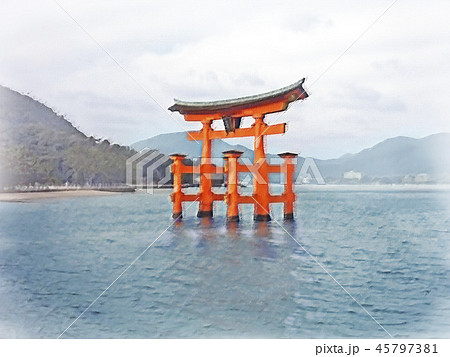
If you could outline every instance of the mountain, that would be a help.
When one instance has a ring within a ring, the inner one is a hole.
[[[136,150],[139,151],[147,147],[148,148],[156,149],[165,154],[168,155],[175,153],[182,153],[191,158],[197,158],[201,156],[201,148],[202,144],[201,141],[188,141],[186,132],[176,132],[174,133],[161,134],[135,143],[130,146]],[[222,158],[223,156],[222,152],[229,150],[236,150],[244,152],[242,156],[253,160],[253,151],[242,145],[232,145],[220,139],[213,141],[212,154],[213,157]]]
[[[376,182],[395,183],[408,182],[408,180],[414,180],[417,175],[427,174],[428,178],[421,177],[425,180],[450,181],[450,133],[439,133],[419,139],[404,137],[397,137],[388,139],[372,147],[355,154],[346,154],[336,159],[323,160],[313,159],[322,175],[327,183],[360,182],[371,183]],[[146,147],[157,149],[168,155],[176,152],[185,154],[192,158],[201,156],[201,142],[188,141],[185,131],[175,133],[163,134],[132,144],[133,149],[140,150]],[[239,150],[244,152],[243,157],[253,158],[253,150],[241,145],[231,145],[223,140],[213,140],[213,157],[222,157],[222,151],[229,150]],[[354,171],[357,176],[361,174],[361,179],[344,179],[344,173]],[[300,157],[297,172],[301,170],[304,158]],[[268,154],[267,157],[277,157],[277,155]]]
[[[126,160],[145,147],[160,151],[161,156],[177,152],[186,154],[192,158],[200,157],[201,151],[201,142],[188,141],[185,132],[162,134],[133,144],[133,149],[87,136],[76,128],[62,116],[38,101],[0,85],[0,189],[21,185],[49,184],[58,185],[66,184],[87,185],[114,185],[126,183]],[[382,182],[450,182],[450,133],[440,133],[417,139],[406,137],[397,137],[386,140],[372,147],[355,154],[347,154],[337,159],[325,160],[314,160],[325,181],[338,183],[352,181],[369,183]],[[242,145],[232,145],[223,140],[214,140],[213,145],[213,156],[221,159],[223,150],[237,150],[245,152],[242,156],[253,160],[253,151]],[[300,158],[297,172],[300,172],[304,159]],[[165,174],[165,167],[161,167],[161,172],[156,172],[157,176]],[[191,160],[186,160],[186,164],[192,164]],[[267,157],[277,157],[269,153]]]
[[[0,189],[20,185],[50,184],[61,185],[66,183],[83,185],[112,184],[120,184],[125,183],[125,163],[127,158],[133,155],[135,151],[117,144],[112,144],[105,140],[99,140],[92,137],[88,137],[76,128],[62,116],[38,101],[5,87],[0,86]]]
[[[441,179],[446,177],[450,177],[450,133],[439,133],[419,139],[401,136],[388,139],[372,147],[355,154],[347,154],[337,159],[325,160],[315,160],[316,163],[321,173],[325,178],[334,179],[342,178],[345,172],[354,171],[362,174],[366,179],[387,178],[397,178],[407,179],[406,176],[415,176],[423,174],[429,175],[433,179]]]

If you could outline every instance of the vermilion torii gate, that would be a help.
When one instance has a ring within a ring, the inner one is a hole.
[[[174,177],[173,192],[171,196],[173,204],[173,218],[182,218],[182,201],[199,201],[198,217],[213,217],[213,202],[226,200],[228,206],[227,217],[229,221],[239,221],[239,213],[238,206],[245,203],[254,205],[254,220],[259,221],[270,221],[270,203],[284,203],[284,218],[288,220],[294,218],[293,209],[295,201],[295,194],[293,189],[295,166],[294,159],[298,155],[291,153],[278,154],[284,159],[283,165],[269,165],[266,160],[265,147],[265,135],[284,134],[286,131],[286,123],[268,125],[264,120],[267,114],[285,111],[290,103],[308,96],[302,86],[304,79],[289,86],[263,94],[233,99],[208,102],[189,102],[177,100],[168,110],[180,112],[186,121],[200,121],[203,126],[201,130],[187,133],[188,139],[202,141],[202,150],[200,166],[185,166],[182,162],[185,155],[181,154],[170,155],[173,160],[172,169]],[[224,168],[213,165],[211,161],[212,151],[212,140],[234,138],[239,137],[254,137],[254,161],[251,167],[241,164],[237,161],[242,152],[234,151],[224,152],[226,163]],[[199,190],[197,194],[185,194],[182,189],[181,175],[187,173],[200,173],[200,179]],[[238,191],[238,172],[251,172],[253,176],[253,194],[249,196],[240,195]],[[285,188],[283,194],[276,196],[270,194],[268,180],[269,173],[283,173],[285,178]],[[227,177],[227,191],[224,195],[212,191],[211,174],[225,173]],[[255,120],[251,127],[241,128],[241,117],[251,117]],[[213,120],[223,120],[225,130],[212,130],[212,124]]]

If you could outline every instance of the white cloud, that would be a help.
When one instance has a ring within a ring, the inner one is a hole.
[[[289,121],[289,132],[281,138],[269,138],[270,151],[299,150],[306,154],[332,158],[350,150],[354,152],[385,138],[399,135],[424,136],[435,132],[450,131],[448,91],[450,42],[446,14],[449,8],[446,2],[399,1],[350,49],[316,82],[323,73],[364,30],[390,5],[391,1],[368,3],[356,1],[343,2],[259,1],[242,1],[224,2],[190,1],[115,2],[105,1],[76,2],[58,1],[149,93],[158,102],[159,106],[53,2],[17,1],[3,1],[0,5],[0,23],[1,31],[0,76],[2,84],[24,92],[29,92],[64,113],[86,133],[106,137],[125,144],[160,133],[198,127],[183,123],[181,116],[167,112],[173,97],[191,100],[212,100],[259,93],[287,85],[306,75],[311,97],[303,103],[295,103],[286,114],[268,117],[269,121]]]

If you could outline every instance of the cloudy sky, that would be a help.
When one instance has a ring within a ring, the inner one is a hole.
[[[320,158],[330,158],[357,151],[390,137],[401,135],[420,137],[443,131],[450,132],[449,107],[450,58],[449,3],[445,1],[384,0],[376,1],[200,1],[129,1],[1,0],[0,5],[0,84],[30,95],[63,114],[85,133],[126,145],[161,133],[200,129],[196,123],[186,124],[179,114],[166,111],[175,98],[190,100],[215,100],[262,93],[290,84],[304,77],[310,96],[306,101],[294,103],[286,113],[267,116],[268,122],[288,121],[290,130],[283,136],[269,138],[269,150],[275,152],[289,150]]]

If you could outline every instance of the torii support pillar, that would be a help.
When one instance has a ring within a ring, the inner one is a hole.
[[[281,171],[284,175],[284,190],[283,194],[284,198],[284,220],[294,220],[294,205],[296,200],[296,196],[294,191],[295,177],[295,173],[296,165],[294,162],[294,160],[298,155],[294,153],[287,152],[285,153],[278,154],[278,156],[284,159],[284,163],[282,165],[282,169]]]
[[[173,219],[182,219],[182,204],[184,195],[182,191],[182,182],[183,164],[182,162],[186,155],[180,154],[174,154],[169,157],[173,160],[172,168],[171,168],[173,175],[173,191],[171,195],[171,199],[173,203],[173,207],[172,216]]]
[[[239,204],[238,181],[238,161],[239,157],[244,153],[240,151],[229,150],[224,152],[226,162],[225,163],[225,168],[224,170],[227,176],[227,192],[225,195],[225,200],[227,204],[227,221],[232,222],[239,222],[239,210],[238,206]]]

